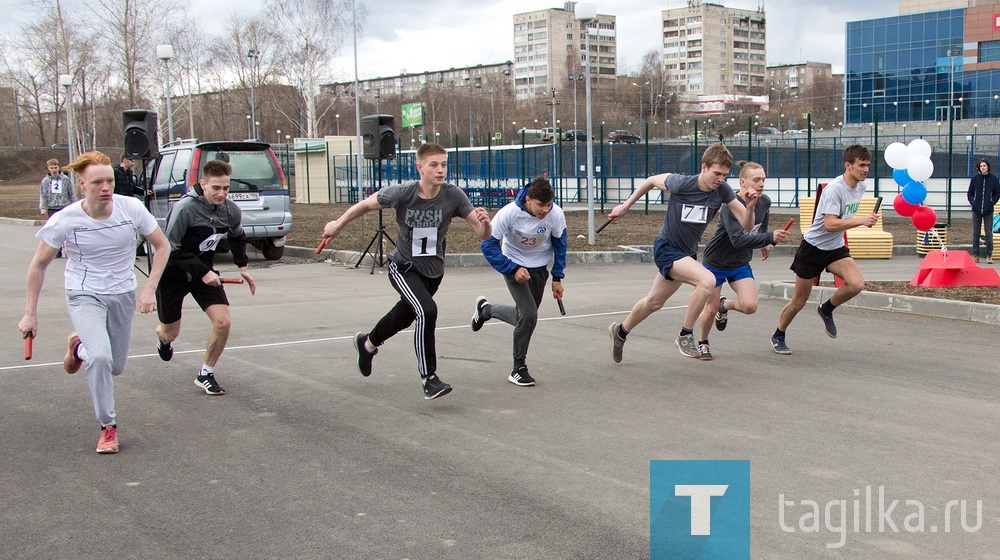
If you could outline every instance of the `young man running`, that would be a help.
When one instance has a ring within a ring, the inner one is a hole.
[[[416,321],[414,340],[418,369],[426,399],[434,399],[451,392],[451,386],[440,379],[436,373],[435,335],[437,308],[433,298],[443,279],[446,236],[453,217],[461,217],[467,221],[482,241],[490,237],[491,230],[489,214],[485,208],[474,208],[465,193],[456,186],[445,182],[447,173],[447,151],[439,145],[429,143],[421,146],[416,153],[416,166],[421,180],[384,188],[352,206],[338,219],[325,224],[323,238],[335,238],[347,224],[368,212],[388,208],[395,208],[398,231],[394,252],[390,253],[388,271],[390,282],[401,298],[390,311],[380,319],[369,333],[358,332],[353,340],[358,354],[358,368],[363,376],[370,376],[373,358],[381,344]]]
[[[768,258],[771,246],[783,241],[787,234],[785,229],[768,232],[770,198],[764,194],[765,173],[760,163],[740,161],[740,191],[737,196],[742,205],[750,192],[757,192],[757,201],[754,209],[755,223],[750,231],[745,230],[733,215],[728,206],[721,207],[717,229],[706,245],[702,264],[715,275],[715,285],[701,314],[698,347],[700,360],[711,360],[712,356],[708,339],[713,323],[722,332],[727,325],[729,311],[738,311],[748,315],[756,312],[758,304],[758,295],[750,263],[755,249],[761,249],[763,261]],[[727,281],[737,296],[732,299],[721,297],[722,285]]]
[[[169,361],[173,354],[172,342],[180,335],[183,300],[189,293],[210,319],[212,327],[207,342],[203,364],[193,383],[209,395],[222,395],[226,392],[215,379],[215,367],[227,343],[231,326],[229,302],[218,273],[213,268],[216,247],[223,236],[227,236],[234,261],[242,277],[248,284],[251,295],[255,294],[255,282],[247,269],[246,237],[241,225],[241,211],[238,205],[227,197],[230,187],[231,165],[216,158],[204,164],[200,183],[173,206],[167,216],[166,233],[171,249],[170,258],[161,283],[156,292],[159,309],[160,324],[155,329],[158,340],[157,352],[162,360]]]
[[[124,372],[128,355],[137,300],[140,313],[149,313],[155,310],[154,290],[167,262],[169,243],[149,211],[136,198],[113,195],[114,179],[110,158],[101,152],[86,152],[64,169],[75,171],[82,196],[81,200],[52,215],[37,234],[40,241],[28,270],[26,310],[18,326],[23,335],[35,336],[38,332],[37,306],[46,270],[60,248],[65,247],[67,259],[64,284],[68,311],[75,331],[69,335],[67,353],[62,364],[66,372],[75,373],[86,363],[85,375],[101,432],[96,451],[100,453],[117,453],[119,449],[114,394],[114,378]],[[137,282],[133,271],[136,233],[144,234],[156,250],[147,280],[136,297]]]
[[[824,269],[842,278],[844,282],[829,299],[817,308],[827,335],[836,339],[837,331],[832,314],[835,308],[859,294],[864,289],[864,279],[844,242],[844,232],[849,229],[862,226],[874,226],[877,220],[877,213],[856,217],[860,201],[866,190],[865,179],[870,168],[871,154],[866,147],[857,144],[846,147],[843,157],[845,171],[823,189],[816,210],[813,222],[806,232],[790,267],[796,274],[793,296],[780,313],[777,328],[772,335],[771,344],[775,353],[787,355],[792,353],[785,341],[787,328],[800,310],[805,306],[812,289],[813,281]]]
[[[612,358],[620,364],[627,335],[643,320],[657,310],[685,283],[694,286],[685,314],[681,331],[675,342],[682,355],[698,358],[699,352],[692,333],[695,323],[715,285],[715,276],[695,260],[698,242],[707,226],[721,206],[726,204],[741,226],[748,230],[753,227],[757,192],[747,192],[746,207],[737,200],[733,190],[725,181],[732,164],[732,156],[723,144],[715,143],[703,153],[700,175],[685,175],[666,173],[648,177],[625,202],[612,210],[608,218],[622,217],[634,203],[655,187],[670,193],[663,227],[660,234],[654,241],[654,259],[658,272],[647,295],[636,303],[622,323],[612,323],[609,327],[609,334],[612,340]]]
[[[482,252],[493,267],[503,275],[515,305],[490,304],[484,295],[478,298],[472,321],[472,331],[479,331],[487,320],[495,318],[514,326],[513,339],[513,369],[507,381],[519,386],[534,386],[535,382],[526,365],[526,356],[531,337],[537,322],[538,312],[549,275],[547,264],[552,261],[552,294],[557,300],[562,297],[567,242],[565,216],[561,208],[553,203],[555,194],[548,179],[540,176],[518,192],[516,199],[499,210],[492,220],[492,236],[481,243]]]

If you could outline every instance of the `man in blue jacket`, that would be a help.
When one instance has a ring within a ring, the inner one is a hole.
[[[972,177],[968,191],[968,198],[972,211],[972,238],[973,256],[976,263],[980,262],[980,233],[985,231],[986,253],[986,264],[992,264],[993,242],[992,232],[994,207],[1000,199],[1000,180],[991,173],[990,163],[985,159],[981,159],[977,165],[978,173]]]
[[[472,331],[479,331],[487,320],[495,318],[514,326],[513,339],[513,369],[507,380],[517,386],[534,386],[535,382],[526,365],[526,356],[531,337],[537,322],[538,312],[549,275],[547,264],[552,261],[552,294],[557,300],[562,297],[567,244],[565,216],[562,209],[553,203],[554,192],[548,178],[536,177],[527,187],[520,190],[514,201],[501,208],[492,220],[492,236],[481,242],[481,250],[492,266],[503,275],[516,305],[490,304],[485,296],[479,296],[472,319]]]

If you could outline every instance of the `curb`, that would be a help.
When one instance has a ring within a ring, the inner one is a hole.
[[[40,226],[44,224],[44,220],[33,220],[21,219],[5,217],[0,217],[0,224],[18,225],[27,226]]]
[[[850,307],[868,309],[880,311],[969,321],[994,325],[1000,325],[1000,306],[980,303],[938,299],[924,297],[864,291],[843,305]],[[771,299],[789,300],[794,290],[794,284],[785,282],[761,282],[758,287],[759,297]],[[822,286],[812,289],[808,302],[818,304],[826,300],[835,292],[836,288]]]

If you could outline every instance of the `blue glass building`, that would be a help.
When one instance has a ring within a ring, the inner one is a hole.
[[[999,117],[1000,110],[1000,5],[944,10],[847,23],[846,35],[845,96],[845,123],[874,122],[876,110],[881,122],[947,120],[951,111],[955,119]]]

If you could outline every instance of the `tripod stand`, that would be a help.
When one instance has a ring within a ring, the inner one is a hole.
[[[138,234],[138,240],[139,244],[136,253],[137,257],[146,256],[146,267],[145,271],[137,262],[134,266],[138,271],[148,278],[152,265],[152,248],[145,236]],[[142,167],[140,176],[138,178],[137,184],[143,191],[143,199],[146,209],[150,211],[150,203],[149,196],[146,194],[149,188],[148,184],[147,167],[149,159],[144,157],[142,160]]]
[[[359,256],[355,268],[359,267],[363,260],[367,255],[371,255],[372,259],[370,274],[374,274],[374,270],[375,266],[384,267],[386,263],[386,259],[384,255],[384,244],[386,240],[395,247],[395,243],[385,230],[383,222],[382,208],[378,210],[378,227],[367,247]],[[377,178],[379,190],[382,186],[382,159],[378,160],[378,173]]]

